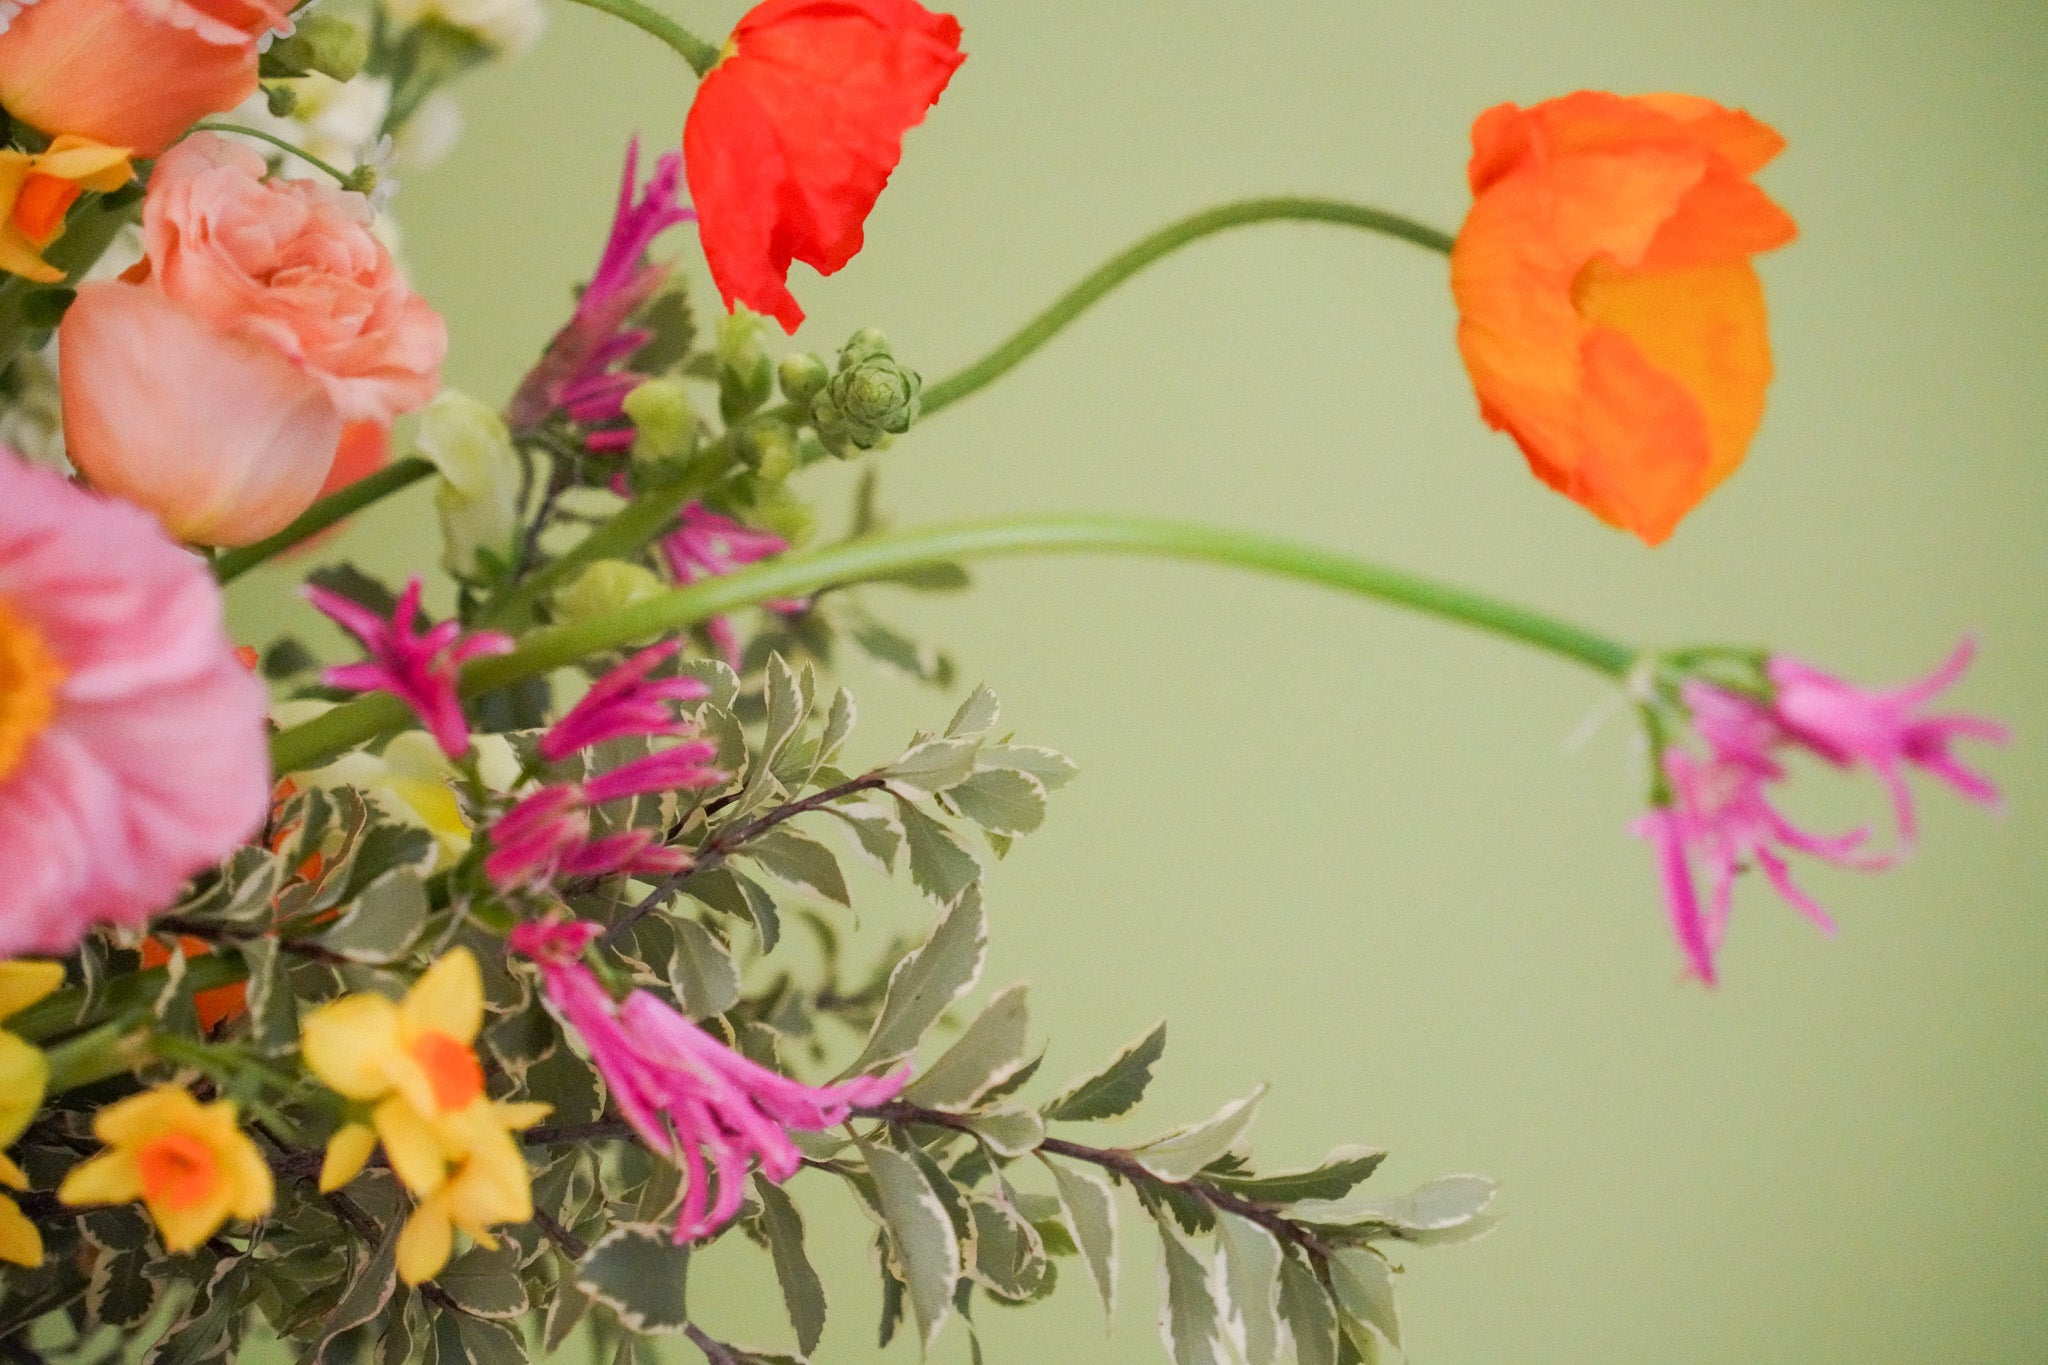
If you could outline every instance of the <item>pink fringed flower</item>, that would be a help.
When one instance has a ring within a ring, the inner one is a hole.
[[[224,858],[259,830],[268,810],[270,783],[263,688],[237,659],[224,626],[221,594],[202,562],[172,543],[146,511],[91,494],[0,449],[0,865],[7,887],[0,899],[0,956],[67,953],[97,923],[136,927],[172,902],[187,879]]]
[[[550,784],[519,801],[490,830],[492,850],[484,862],[485,875],[504,892],[547,884],[561,878],[616,875],[666,875],[687,869],[693,862],[688,852],[660,844],[657,830],[631,828],[604,835],[594,833],[591,810],[612,801],[662,792],[716,786],[728,775],[707,765],[717,752],[711,744],[693,743],[674,747],[631,762],[581,784]]]
[[[679,644],[665,641],[636,654],[595,683],[588,693],[543,735],[539,743],[539,754],[549,762],[558,762],[579,751],[610,740],[632,736],[660,737],[687,734],[689,726],[674,715],[671,703],[701,700],[710,694],[708,685],[687,676],[650,681],[651,672],[679,652]]]
[[[639,147],[637,137],[629,146],[614,223],[595,275],[581,296],[571,320],[555,335],[541,361],[522,383],[507,411],[510,424],[516,431],[537,427],[559,410],[590,431],[586,445],[602,454],[630,448],[635,436],[630,425],[621,426],[624,400],[645,378],[621,367],[653,337],[647,330],[627,326],[631,318],[663,287],[673,265],[649,261],[647,254],[654,241],[669,228],[697,217],[678,200],[683,168],[679,152],[660,157],[652,177],[635,200]]]
[[[683,585],[725,575],[743,567],[772,558],[789,550],[789,542],[770,532],[750,528],[694,502],[684,509],[677,529],[663,541],[663,551],[675,581]],[[739,666],[738,640],[729,619],[721,616],[706,622],[706,630],[729,664]],[[768,609],[788,614],[804,610],[802,600],[784,599],[764,604]]]
[[[1876,871],[1892,864],[1912,846],[1918,824],[1904,769],[1920,767],[1977,803],[1996,806],[1999,792],[1989,779],[1960,763],[1949,750],[1958,738],[2003,744],[2009,732],[1997,722],[1974,716],[1921,716],[1915,712],[1958,680],[1975,650],[1966,640],[1940,669],[1920,682],[1889,690],[1866,691],[1790,658],[1770,659],[1766,672],[1774,693],[1768,702],[1695,680],[1684,687],[1683,699],[1708,752],[1703,760],[1676,748],[1666,753],[1663,765],[1672,790],[1672,803],[1645,814],[1632,829],[1655,847],[1675,932],[1693,973],[1709,985],[1716,981],[1715,957],[1727,930],[1736,876],[1751,867],[1760,869],[1779,895],[1827,933],[1835,926],[1817,902],[1794,882],[1786,855],[1797,852],[1837,866]],[[1867,769],[1884,784],[1894,805],[1898,842],[1890,852],[1865,852],[1871,831],[1861,829],[1834,836],[1814,835],[1795,826],[1770,802],[1769,789],[1789,776],[1778,755],[1803,751],[1842,769]],[[1709,881],[1709,897],[1702,905],[1695,877],[1703,871]]]
[[[417,575],[410,580],[389,620],[338,594],[310,585],[303,591],[311,603],[359,639],[372,657],[364,662],[331,668],[322,677],[329,686],[356,691],[387,691],[398,697],[419,715],[449,759],[460,758],[470,747],[469,729],[460,704],[458,682],[461,666],[475,658],[510,653],[515,643],[508,636],[490,631],[463,636],[459,622],[441,622],[422,632],[418,629],[423,588]]]
[[[894,1100],[908,1079],[908,1068],[886,1077],[858,1078],[821,1088],[803,1085],[739,1056],[654,995],[636,990],[620,1005],[578,959],[599,932],[594,924],[526,924],[513,930],[511,947],[539,964],[545,997],[565,1024],[579,1034],[618,1107],[647,1145],[682,1166],[688,1180],[674,1237],[678,1244],[707,1237],[729,1222],[741,1207],[750,1163],[778,1184],[798,1171],[802,1158],[788,1131],[820,1131],[846,1121],[853,1110]]]

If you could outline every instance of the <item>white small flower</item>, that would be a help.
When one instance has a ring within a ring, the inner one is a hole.
[[[385,9],[395,18],[409,25],[430,17],[472,34],[501,57],[518,57],[535,45],[546,26],[547,16],[539,0],[384,0]]]
[[[29,5],[35,0],[0,0],[0,34],[5,34],[12,22]]]

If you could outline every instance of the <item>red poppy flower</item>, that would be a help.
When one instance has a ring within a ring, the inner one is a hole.
[[[1475,122],[1470,177],[1476,200],[1452,252],[1452,282],[1460,313],[1458,341],[1488,423],[1513,435],[1536,475],[1607,521],[1656,544],[1742,460],[1761,417],[1772,368],[1763,291],[1750,257],[1793,240],[1794,222],[1748,179],[1785,145],[1776,132],[1744,113],[1692,96],[1581,92],[1522,109],[1510,104],[1490,109]]]
[[[907,0],[767,0],[741,19],[719,64],[704,78],[683,135],[687,175],[710,271],[728,308],[737,303],[774,317],[792,334],[805,315],[785,285],[790,264],[799,260],[828,275],[845,266],[863,245],[863,224],[900,158],[902,137],[936,101],[962,60],[959,22]]]

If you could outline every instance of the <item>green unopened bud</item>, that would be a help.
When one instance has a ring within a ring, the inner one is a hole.
[[[283,82],[267,82],[261,86],[268,110],[272,116],[280,119],[292,117],[299,107],[299,97],[295,89]]]
[[[346,83],[360,73],[369,58],[371,44],[367,31],[347,19],[323,10],[300,16],[293,34],[276,40],[260,59],[260,73],[267,78],[286,78],[318,73]]]
[[[881,444],[888,436],[905,433],[920,414],[922,376],[895,361],[884,334],[867,328],[854,336],[841,351],[839,371],[812,403],[812,418],[821,439],[834,453],[846,458]]]
[[[620,560],[600,560],[588,566],[568,585],[556,593],[551,601],[557,621],[568,623],[591,619],[661,594],[668,586],[658,575],[644,566]]]
[[[831,372],[819,356],[807,353],[794,353],[784,357],[779,366],[778,375],[781,390],[788,400],[799,405],[808,404],[829,382]]]
[[[444,566],[455,577],[474,580],[487,574],[493,565],[509,566],[520,544],[521,524],[519,497],[524,473],[504,422],[494,411],[468,394],[446,389],[423,410],[414,439],[417,454],[433,463],[443,478],[435,498],[444,537]]]
[[[635,438],[631,453],[635,460],[656,463],[666,463],[688,459],[695,452],[698,436],[697,421],[687,388],[678,377],[661,377],[642,383],[623,399],[623,410],[635,427]]]
[[[771,395],[775,379],[775,366],[761,345],[762,317],[742,309],[734,312],[721,323],[716,349],[721,413],[728,424],[735,423],[760,408]]]
[[[763,421],[747,428],[742,437],[743,446],[762,481],[777,485],[786,479],[798,468],[799,458],[796,440],[790,430],[780,423]]]

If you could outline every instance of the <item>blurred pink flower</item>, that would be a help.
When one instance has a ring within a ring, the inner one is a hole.
[[[367,661],[328,669],[322,679],[330,686],[361,692],[386,690],[416,711],[449,759],[460,758],[470,747],[469,729],[461,707],[458,685],[461,666],[475,658],[508,653],[515,647],[510,637],[492,631],[463,635],[457,621],[440,622],[422,633],[418,628],[423,585],[417,576],[410,579],[389,620],[341,595],[310,585],[303,592],[312,604],[358,638],[372,657]]]
[[[682,512],[678,528],[662,541],[662,549],[676,583],[686,585],[731,573],[736,569],[778,556],[789,549],[789,542],[770,532],[751,528],[694,502]],[[737,668],[740,662],[737,638],[729,618],[720,616],[705,622],[707,632],[728,663]],[[797,599],[782,599],[763,604],[768,609],[787,614],[803,611],[805,603]]]
[[[0,904],[0,956],[67,953],[97,923],[138,927],[174,901],[185,882],[257,834],[269,810],[270,785],[263,688],[237,658],[224,626],[221,594],[203,563],[171,542],[142,509],[97,496],[0,449],[0,864],[8,883]]]
[[[1966,640],[1933,675],[1894,689],[1864,690],[1793,659],[1773,657],[1765,670],[1774,690],[1769,702],[1694,680],[1681,693],[1707,751],[1704,760],[1674,747],[1664,755],[1664,770],[1673,790],[1670,804],[1650,811],[1631,828],[1655,847],[1674,929],[1692,972],[1708,985],[1716,981],[1715,957],[1726,933],[1736,876],[1752,867],[1759,868],[1780,896],[1827,933],[1835,930],[1830,917],[1792,878],[1787,853],[1801,853],[1837,866],[1877,871],[1893,864],[1913,845],[1918,824],[1904,769],[1925,770],[1973,801],[1995,807],[2000,795],[1989,779],[1957,761],[1949,749],[1959,737],[2004,744],[2010,733],[1989,718],[1962,715],[1926,716],[1915,713],[1958,680],[1975,651]],[[1769,789],[1790,776],[1778,757],[1787,751],[1809,753],[1841,769],[1867,769],[1887,788],[1897,819],[1898,841],[1891,851],[1865,852],[1871,832],[1863,828],[1832,836],[1814,835],[1795,826],[1770,802]],[[1695,878],[1702,870],[1709,880],[1709,898],[1702,906]]]
[[[898,1095],[909,1076],[908,1067],[887,1077],[861,1077],[821,1088],[803,1085],[746,1059],[702,1030],[668,1004],[641,990],[618,1005],[579,958],[599,931],[594,924],[527,924],[513,930],[511,948],[539,964],[545,996],[558,1016],[581,1037],[619,1109],[649,1147],[682,1165],[688,1180],[674,1238],[678,1244],[708,1236],[730,1221],[742,1205],[750,1162],[769,1180],[780,1183],[800,1169],[802,1155],[789,1136],[789,1130],[820,1131],[846,1121],[854,1109],[885,1103]],[[709,1186],[715,1176],[716,1204]]]
[[[618,368],[652,339],[652,333],[626,324],[660,289],[672,271],[671,263],[649,261],[647,253],[661,233],[680,223],[695,221],[696,214],[678,201],[682,170],[680,153],[664,154],[636,200],[639,141],[629,143],[614,222],[597,270],[579,299],[571,320],[555,335],[539,363],[523,380],[508,409],[508,421],[515,431],[536,428],[559,410],[590,431],[586,442],[592,451],[607,453],[629,449],[635,437],[631,426],[613,426],[624,419],[623,401],[646,376]]]
[[[676,717],[670,703],[701,700],[710,694],[708,686],[695,678],[678,677],[649,681],[649,673],[680,651],[676,642],[666,642],[644,649],[609,672],[543,735],[538,746],[542,758],[556,763],[579,751],[613,739],[631,736],[675,736],[688,733],[690,726]]]
[[[664,875],[688,869],[693,861],[686,851],[662,845],[658,830],[632,827],[606,835],[594,835],[591,818],[592,808],[629,797],[718,785],[729,776],[707,765],[717,752],[711,744],[693,743],[673,747],[628,763],[585,782],[550,784],[522,799],[490,828],[492,850],[483,863],[486,876],[500,889],[508,892],[569,877],[607,876],[622,873]]]

